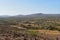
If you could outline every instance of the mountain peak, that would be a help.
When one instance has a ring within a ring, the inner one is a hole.
[[[38,15],[44,14],[42,13],[35,13]]]
[[[44,13],[34,13],[36,14],[31,14],[34,15],[42,15]]]

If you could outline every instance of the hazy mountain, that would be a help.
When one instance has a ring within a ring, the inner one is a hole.
[[[1,15],[0,18],[4,18],[11,17],[9,15]]]
[[[25,15],[21,15],[11,16],[3,15],[5,16],[0,16],[0,18],[8,18],[6,17],[11,18],[36,18],[45,17],[43,18],[48,17],[60,17],[60,14],[48,14],[38,13],[34,13],[36,14]]]
[[[60,14],[47,14],[39,13],[35,13],[37,14],[26,15],[23,17],[28,18],[37,18],[44,17],[42,18],[49,17],[60,17]]]

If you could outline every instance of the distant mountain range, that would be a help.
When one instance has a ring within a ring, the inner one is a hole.
[[[3,15],[5,16],[0,16],[0,18],[8,18],[6,17],[10,18],[8,17],[13,18],[35,18],[46,17],[60,17],[60,14],[48,14],[38,13],[34,13],[36,14],[24,15],[19,15],[13,16]]]
[[[24,15],[18,15],[13,17],[17,17],[28,18],[35,18],[46,17],[60,17],[60,14],[48,14],[38,13],[34,13],[36,14]]]
[[[0,18],[4,18],[11,17],[7,15],[3,15],[1,16],[0,17]]]

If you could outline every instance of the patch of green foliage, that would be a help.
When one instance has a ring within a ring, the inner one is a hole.
[[[30,30],[25,33],[28,35],[37,36],[39,34],[38,31]]]

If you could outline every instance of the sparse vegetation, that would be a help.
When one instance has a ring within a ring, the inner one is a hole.
[[[38,18],[33,17],[33,18],[17,18],[17,19],[12,17],[12,18],[4,18],[4,19],[0,19],[0,37],[3,37],[3,38],[0,38],[2,40],[2,39],[4,40],[5,39],[5,40],[12,40],[13,38],[14,40],[21,40],[22,39],[22,40],[29,40],[29,39],[31,40],[32,39],[33,40],[34,39],[34,40],[40,40],[41,39],[41,40],[53,40],[54,39],[55,40],[55,39],[58,40],[60,38],[60,20],[59,17],[56,18],[56,17],[41,17],[39,18],[39,17]],[[48,36],[47,36],[48,35]],[[58,35],[59,35],[59,36]],[[5,37],[5,38],[4,38]],[[54,37],[54,38],[53,38]]]

